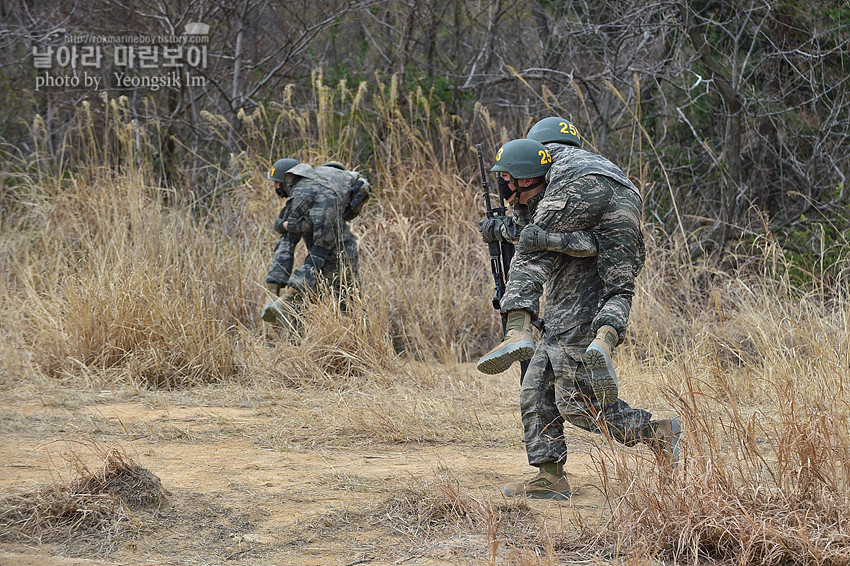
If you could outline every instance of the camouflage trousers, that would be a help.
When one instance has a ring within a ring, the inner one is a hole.
[[[299,236],[292,234],[283,234],[277,242],[274,250],[271,264],[266,279],[266,283],[272,283],[281,285],[285,285],[289,278],[293,269],[294,263],[295,249],[297,244],[300,240]]]
[[[595,336],[588,321],[558,335],[544,334],[534,353],[522,382],[520,397],[521,411],[528,460],[531,465],[553,462],[565,462],[567,453],[564,432],[564,422],[588,431],[600,433],[604,426],[612,438],[630,447],[641,441],[641,435],[652,416],[647,410],[633,408],[620,399],[603,407],[599,406],[588,383],[588,375],[581,360],[585,350]]]
[[[635,288],[635,280],[645,261],[645,247],[640,223],[641,213],[641,199],[635,192],[604,176],[588,175],[571,182],[567,188],[550,187],[534,213],[533,222],[546,232],[571,232],[579,230],[590,230],[598,243],[597,272],[604,286],[593,322],[593,331],[604,325],[612,326],[619,334],[621,341],[625,334]],[[539,306],[544,284],[550,279],[558,253],[547,251],[525,251],[519,245],[510,267],[509,278],[501,305],[503,312],[514,310],[527,310],[536,318],[539,314]],[[553,281],[553,284],[569,284],[569,282]]]
[[[338,292],[344,287],[351,288],[356,288],[359,274],[359,257],[356,240],[351,236],[344,239],[342,243],[342,252],[338,254],[331,254],[326,260],[321,270],[323,277],[329,282],[332,289]],[[292,273],[296,246],[300,239],[297,235],[284,234],[277,242],[274,252],[271,265],[265,280],[268,283],[286,284]]]

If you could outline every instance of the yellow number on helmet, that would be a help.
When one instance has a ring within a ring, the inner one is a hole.
[[[539,150],[538,153],[541,157],[541,164],[544,165],[552,162],[552,159],[550,153],[546,150]]]
[[[496,156],[495,160],[498,161],[500,160],[504,148],[503,147],[499,149],[496,155]]]
[[[560,132],[566,134],[568,133],[575,136],[580,139],[581,137],[576,127],[572,123],[566,122],[559,122]]]

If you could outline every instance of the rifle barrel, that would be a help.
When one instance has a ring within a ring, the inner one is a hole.
[[[491,302],[495,310],[501,310],[500,302],[505,290],[506,281],[505,272],[503,261],[506,256],[502,241],[488,242],[488,249],[490,257],[491,270],[494,280],[494,295]],[[483,193],[486,210],[486,218],[493,218],[497,215],[497,211],[492,206],[490,198],[490,186],[484,165],[482,148],[481,144],[476,144],[482,178]],[[505,208],[500,208],[499,212],[503,213]],[[503,244],[507,246],[510,244]]]

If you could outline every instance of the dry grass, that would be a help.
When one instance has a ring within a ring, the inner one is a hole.
[[[850,432],[844,384],[847,378],[847,304],[840,295],[829,302],[817,294],[790,287],[786,279],[745,272],[732,275],[699,267],[684,268],[673,277],[662,264],[650,267],[648,284],[637,302],[638,328],[651,339],[629,347],[630,354],[653,364],[663,377],[654,388],[640,390],[638,397],[663,396],[668,406],[684,417],[684,463],[673,476],[658,473],[654,465],[621,455],[608,458],[613,516],[612,526],[623,535],[628,557],[651,555],[673,561],[695,564],[846,564],[850,558],[850,497]]]
[[[347,510],[326,519],[328,528],[336,531],[361,527],[366,525],[386,533],[385,539],[392,537],[400,541],[395,552],[401,561],[413,555],[426,556],[440,553],[450,547],[453,557],[461,563],[523,565],[554,565],[567,561],[578,564],[591,563],[599,557],[599,552],[579,529],[556,520],[552,525],[545,515],[523,500],[508,500],[464,488],[449,468],[439,468],[427,479],[409,480],[389,494],[361,510]]]
[[[850,556],[850,537],[848,531],[848,483],[850,479],[847,420],[845,412],[818,413],[785,397],[787,409],[771,416],[757,410],[743,413],[732,404],[724,415],[713,411],[716,401],[707,406],[693,387],[676,400],[686,419],[685,460],[672,476],[659,472],[653,463],[623,457],[613,462],[610,498],[614,503],[613,528],[623,535],[628,556],[640,556],[647,553],[686,563],[745,564],[846,564]]]
[[[0,355],[17,373],[102,383],[131,383],[140,387],[188,387],[224,381],[238,381],[255,372],[250,364],[265,356],[265,331],[256,315],[266,299],[262,282],[276,237],[270,227],[281,205],[262,174],[278,155],[292,155],[315,162],[333,158],[349,162],[370,176],[377,191],[374,203],[352,226],[360,239],[362,271],[362,307],[366,323],[313,309],[309,335],[300,344],[307,366],[297,361],[294,374],[311,382],[362,370],[371,374],[395,370],[397,353],[446,364],[484,352],[499,324],[487,307],[486,250],[479,244],[475,223],[478,208],[475,178],[462,179],[450,155],[434,149],[452,145],[446,116],[431,115],[430,104],[419,92],[404,98],[394,85],[382,85],[376,96],[383,119],[365,127],[360,90],[329,89],[315,76],[319,114],[293,107],[285,98],[282,105],[243,116],[247,151],[233,156],[229,169],[209,173],[228,187],[217,193],[196,187],[159,188],[152,167],[160,140],[153,131],[137,129],[123,99],[108,101],[107,123],[96,128],[87,105],[80,113],[78,126],[67,141],[86,168],[73,169],[51,162],[48,151],[13,159],[5,165],[3,207],[8,212],[3,225],[4,275],[0,288],[6,320],[21,331],[12,333]],[[380,153],[368,164],[351,163],[354,138],[366,134]],[[348,118],[342,122],[325,114],[344,104]],[[224,125],[220,118],[208,115],[211,132]],[[482,110],[483,129],[493,127]],[[340,144],[331,155],[328,138]],[[208,202],[198,202],[197,194],[207,195]],[[316,138],[314,127],[327,136]]]
[[[119,448],[106,449],[93,442],[85,442],[66,452],[64,457],[74,476],[63,482],[59,481],[18,495],[9,496],[0,501],[0,541],[23,541],[32,543],[67,542],[84,538],[91,545],[95,540],[101,551],[107,551],[121,538],[131,537],[142,527],[133,510],[158,507],[165,496],[160,479]],[[89,452],[101,462],[93,470],[84,462],[83,451]]]

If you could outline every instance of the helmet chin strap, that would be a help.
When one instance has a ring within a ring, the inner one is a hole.
[[[518,180],[511,175],[511,179],[510,181],[516,189],[513,194],[514,198],[508,200],[512,204],[520,199],[521,193],[529,191],[535,189],[541,185],[545,184],[545,179],[540,178],[536,181],[530,185],[525,187],[520,187]]]

